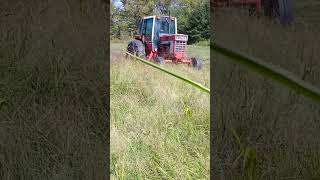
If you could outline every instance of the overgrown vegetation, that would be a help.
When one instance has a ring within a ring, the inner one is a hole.
[[[111,91],[110,95],[111,121],[111,175],[112,179],[209,179],[209,156],[210,158],[209,140],[210,120],[209,95],[196,88],[160,71],[135,60],[125,60],[123,55],[119,52],[126,47],[126,44],[119,44],[111,43],[111,50],[112,59],[111,68]],[[205,68],[201,71],[185,65],[164,65],[167,69],[190,78],[210,88],[209,73],[210,64],[207,58]],[[204,59],[205,54],[208,58],[209,47],[189,47],[194,53],[199,49],[204,49],[197,54]]]
[[[319,105],[306,98],[300,96],[282,86],[256,74],[245,68],[233,63],[227,59],[212,52],[214,59],[212,66],[215,97],[214,102],[213,140],[213,161],[214,175],[216,179],[287,179],[291,178],[298,179],[320,179],[320,157],[320,144],[319,140],[320,110]],[[304,80],[320,87],[320,63],[316,60],[320,57],[319,34],[318,30],[307,17],[295,16],[295,24],[289,27],[284,27],[275,21],[270,21],[262,18],[248,17],[243,13],[233,9],[228,11],[216,11],[211,18],[214,23],[215,41],[223,44],[230,48],[259,58],[293,72]],[[301,2],[294,8],[299,9],[303,3]],[[245,149],[249,149],[247,156],[245,156]],[[307,2],[302,6],[307,7]]]
[[[0,6],[0,139],[0,179],[103,179],[107,172],[106,162],[108,155],[106,150],[108,127],[107,119],[109,98],[107,93],[108,81],[106,74],[107,70],[105,53],[107,44],[105,30],[108,6],[102,1],[79,1],[72,0],[68,1],[53,1],[20,1],[16,4],[12,1],[1,1]]]

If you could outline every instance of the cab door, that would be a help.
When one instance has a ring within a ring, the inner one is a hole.
[[[152,16],[151,18],[143,19],[145,20],[141,23],[143,24],[141,30],[141,35],[145,35],[146,47],[147,45],[146,49],[146,53],[149,54],[152,50],[154,46],[153,45],[153,35],[154,23],[154,19]]]

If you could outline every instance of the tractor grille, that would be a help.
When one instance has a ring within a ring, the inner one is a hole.
[[[176,45],[175,50],[176,53],[184,53],[185,52],[185,48],[187,43],[186,41],[176,41]]]

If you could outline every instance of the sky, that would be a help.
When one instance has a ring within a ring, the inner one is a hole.
[[[114,5],[119,8],[120,7],[122,7],[122,2],[121,4],[120,0],[114,0]]]

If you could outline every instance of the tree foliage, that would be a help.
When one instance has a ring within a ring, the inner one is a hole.
[[[194,11],[191,12],[191,16],[188,19],[188,21],[185,27],[185,32],[187,32],[190,38],[189,37],[189,42],[192,43],[197,42],[203,40],[209,39],[210,38],[210,34],[209,32],[210,28],[209,17],[209,5],[208,3],[204,3],[199,6],[196,7]]]
[[[171,15],[177,17],[178,21],[178,33],[183,33],[189,35],[190,39],[189,43],[193,43],[202,40],[209,39],[209,2],[206,0],[129,0],[113,0],[111,7],[111,14],[112,18],[111,23],[111,33],[113,37],[118,38],[130,36],[134,35],[137,31],[139,22],[141,18],[145,16],[156,15]],[[116,6],[115,3],[120,4],[120,6]]]

